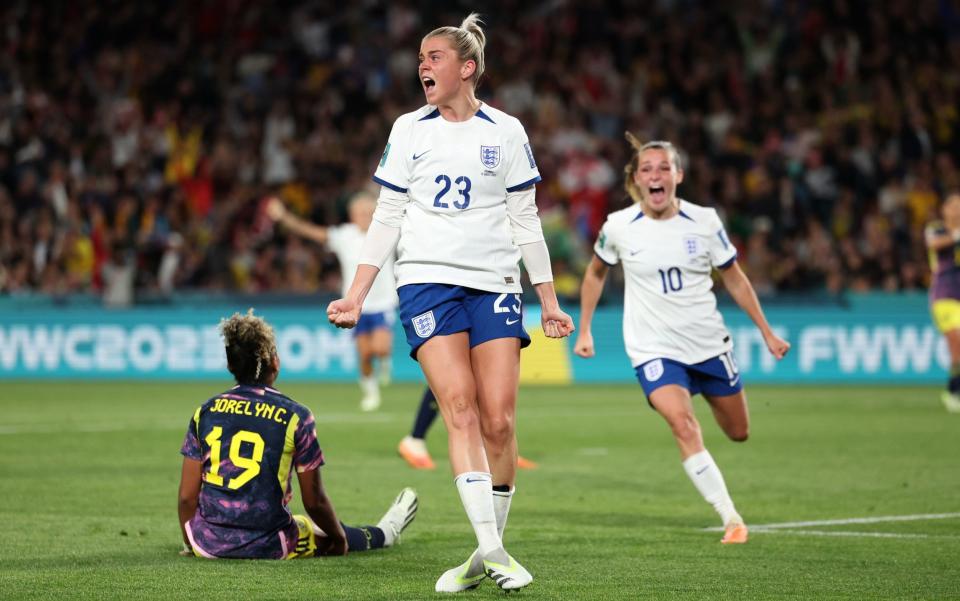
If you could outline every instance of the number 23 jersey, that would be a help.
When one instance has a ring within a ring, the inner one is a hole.
[[[715,210],[679,200],[679,214],[667,220],[656,220],[644,215],[639,204],[610,214],[603,226],[594,248],[596,256],[608,265],[623,263],[625,286],[623,333],[627,353],[634,367],[656,358],[667,358],[687,364],[695,364],[732,350],[731,337],[718,310],[713,291],[712,268],[724,269],[732,265],[737,255]]]
[[[459,285],[490,292],[520,292],[519,251],[511,236],[505,194],[530,187],[541,180],[524,128],[516,118],[484,104],[472,118],[463,122],[447,122],[436,107],[429,105],[397,118],[373,180],[383,186],[409,196],[402,224],[396,267],[397,286],[419,283],[439,283]]]

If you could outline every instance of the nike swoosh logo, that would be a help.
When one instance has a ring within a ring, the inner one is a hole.
[[[464,481],[467,483],[483,482],[487,482],[489,480],[482,478],[472,479],[468,478]]]
[[[513,320],[507,319],[506,321],[506,325],[512,325],[517,323],[518,321],[519,323],[519,319],[515,319]]]
[[[732,386],[736,385],[739,381],[740,380],[740,376],[739,375],[729,382],[729,385]]]
[[[642,252],[643,249],[638,249],[640,250],[634,250],[630,252],[631,257],[632,256]]]
[[[696,475],[700,475],[701,474],[709,468],[709,466],[705,466],[700,469],[696,471],[695,472]]]
[[[420,155],[414,154],[413,156],[413,160],[415,161],[431,151],[433,149],[431,149],[418,154]]]

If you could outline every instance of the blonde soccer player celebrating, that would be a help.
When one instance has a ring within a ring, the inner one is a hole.
[[[477,100],[474,89],[484,70],[485,36],[476,14],[469,15],[459,27],[442,27],[427,34],[421,42],[418,72],[428,105],[397,118],[373,179],[382,186],[377,208],[365,241],[359,267],[346,297],[329,304],[328,319],[339,327],[352,327],[357,321],[366,295],[385,259],[397,248],[396,272],[401,318],[413,358],[418,361],[436,397],[448,432],[449,455],[459,495],[477,539],[478,547],[463,564],[444,573],[435,584],[437,592],[457,592],[478,586],[488,576],[503,590],[519,589],[532,582],[532,575],[504,550],[502,536],[514,489],[517,449],[514,425],[521,348],[531,342],[522,325],[519,261],[522,257],[541,304],[541,320],[547,337],[564,337],[574,330],[572,319],[560,309],[553,286],[550,262],[535,204],[535,184],[541,179],[525,132],[518,120]]]
[[[636,204],[608,215],[594,247],[595,254],[586,271],[581,290],[581,322],[574,352],[583,358],[595,355],[591,323],[609,267],[622,262],[626,280],[624,304],[623,329],[626,350],[648,401],[667,421],[678,445],[684,469],[699,492],[718,512],[725,527],[722,543],[745,543],[749,533],[729,494],[722,475],[703,442],[701,431],[690,398],[699,392],[706,398],[720,427],[734,441],[744,441],[748,438],[749,420],[746,398],[732,350],[732,340],[717,309],[711,274],[717,268],[728,292],[759,328],[769,352],[781,360],[791,345],[773,332],[765,318],[755,292],[736,260],[737,255],[715,210],[676,198],[676,190],[684,175],[676,148],[669,142],[657,141],[641,144],[630,134],[626,135],[636,150],[625,170],[625,188]]]

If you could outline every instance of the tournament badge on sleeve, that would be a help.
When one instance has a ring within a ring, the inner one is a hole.
[[[427,338],[433,333],[436,327],[433,311],[432,310],[414,317],[412,321],[415,331],[420,338]]]

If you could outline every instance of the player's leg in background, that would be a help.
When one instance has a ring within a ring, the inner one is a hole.
[[[373,330],[371,334],[371,351],[373,356],[377,362],[376,366],[377,376],[380,386],[388,386],[392,379],[392,353],[393,337],[390,325],[386,324]]]
[[[951,361],[949,377],[947,384],[947,389],[942,398],[943,403],[946,409],[951,412],[960,413],[960,329],[955,328],[949,330],[944,333],[947,343]]]
[[[647,397],[654,408],[667,422],[673,434],[679,449],[682,460],[703,451],[704,447],[700,425],[695,416],[689,390],[682,386],[673,384],[669,384],[660,387],[651,392]]]
[[[435,465],[427,449],[425,440],[427,432],[438,414],[438,408],[436,398],[430,388],[426,387],[424,391],[416,414],[411,432],[401,440],[398,446],[398,452],[407,462],[410,466],[416,469],[434,469]]]
[[[943,333],[947,343],[951,364],[946,390],[942,391],[941,398],[944,407],[950,412],[960,412],[960,301],[952,299],[942,299],[932,302],[931,311],[934,323],[939,331]]]
[[[732,440],[738,442],[747,441],[749,434],[749,412],[745,392],[741,390],[735,394],[722,396],[703,393],[709,403],[717,423],[728,437]]]
[[[694,414],[690,392],[682,386],[671,384],[657,388],[648,395],[651,404],[664,417],[671,429],[679,449],[684,470],[702,496],[718,512],[727,531],[722,542],[746,542],[746,530],[729,494],[723,476],[703,442],[701,428]]]
[[[362,411],[373,411],[379,408],[381,402],[379,384],[374,373],[373,361],[374,355],[373,348],[372,333],[365,332],[355,335],[355,341],[359,361],[360,379],[360,387],[362,392],[361,407]]]

